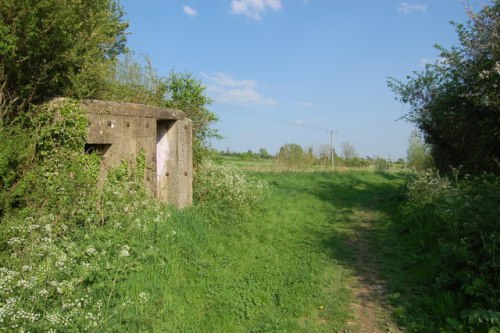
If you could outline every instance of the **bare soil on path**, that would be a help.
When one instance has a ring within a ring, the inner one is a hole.
[[[353,264],[355,273],[355,280],[352,286],[351,286],[355,300],[352,305],[354,312],[354,319],[349,323],[349,328],[347,332],[372,333],[380,333],[384,332],[397,333],[402,332],[390,318],[391,309],[386,299],[385,290],[385,283],[379,276],[377,258],[375,255],[373,240],[373,224],[377,217],[375,212],[366,210],[359,215],[359,221],[354,228],[355,232],[353,238],[348,241],[346,245],[354,249],[354,260]]]

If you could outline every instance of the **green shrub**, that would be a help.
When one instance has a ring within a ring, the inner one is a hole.
[[[92,201],[94,209],[87,212],[85,224],[80,224],[73,218],[62,219],[59,215],[42,210],[35,212],[28,209],[4,219],[0,225],[0,267],[0,331],[100,332],[114,330],[108,324],[113,317],[119,316],[121,311],[144,301],[139,293],[136,298],[128,298],[117,290],[117,286],[133,271],[138,269],[142,259],[150,254],[136,251],[138,238],[143,240],[154,231],[157,224],[168,220],[168,212],[162,207],[148,199],[125,165],[113,172],[102,190],[101,206]],[[81,203],[75,196],[74,204],[66,206],[76,211]],[[148,251],[156,251],[152,246]]]
[[[500,274],[498,258],[498,250],[500,246],[500,224],[498,218],[500,214],[500,182],[498,177],[486,174],[473,178],[464,177],[460,179],[456,170],[454,179],[442,177],[435,173],[424,173],[408,185],[408,201],[403,209],[404,219],[404,229],[413,235],[419,248],[418,252],[419,262],[422,266],[429,266],[432,273],[426,282],[429,294],[439,295],[452,292],[457,298],[452,305],[453,310],[448,311],[446,320],[451,327],[462,327],[464,331],[485,332],[489,329],[500,329]],[[455,313],[457,305],[460,313]]]
[[[229,218],[236,220],[245,215],[250,213],[259,206],[267,187],[267,183],[253,178],[243,173],[240,169],[230,166],[217,165],[207,160],[200,168],[196,175],[194,190],[194,196],[198,205],[205,208],[210,208],[213,213],[218,214],[230,214]]]
[[[34,153],[34,147],[30,143],[31,131],[26,131],[20,124],[16,123],[8,127],[4,127],[0,126],[0,142],[2,143],[0,149],[0,217],[4,214],[7,204],[10,192],[14,185],[19,179],[20,175],[32,161]]]
[[[113,62],[125,49],[127,23],[123,21],[124,14],[118,0],[85,0],[71,1],[49,0],[42,1],[34,0],[2,0],[0,8],[0,76],[4,84],[0,84],[0,95],[6,98],[7,102],[22,105],[22,111],[32,111],[32,103],[37,104],[58,96],[86,97],[93,96],[103,86],[105,76]]]
[[[389,162],[386,160],[382,158],[376,158],[374,162],[375,170],[379,172],[384,172],[388,170],[389,168]]]
[[[276,155],[275,163],[276,163],[279,169],[288,170],[302,168],[312,165],[317,161],[313,153],[313,149],[310,147],[305,149],[301,146],[297,144],[292,143],[281,146],[279,151]]]

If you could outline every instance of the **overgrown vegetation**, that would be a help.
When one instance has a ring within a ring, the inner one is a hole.
[[[71,2],[22,0],[24,1],[5,0],[0,7],[0,126],[5,122],[18,121],[17,116],[35,110],[36,106],[61,96],[82,99],[86,98],[105,99],[122,102],[140,103],[155,106],[182,109],[193,122],[195,168],[199,165],[208,152],[208,139],[220,137],[212,127],[217,118],[207,107],[212,102],[206,95],[204,85],[191,74],[171,72],[167,77],[160,77],[147,57],[142,61],[137,59],[126,48],[126,29],[128,25],[123,19],[123,11],[117,0],[80,0]]]
[[[481,177],[460,179],[457,169],[453,178],[443,177],[431,172],[422,174],[408,185],[408,201],[403,208],[402,229],[410,235],[412,244],[416,249],[414,265],[418,268],[421,279],[417,282],[430,300],[428,304],[429,317],[435,320],[448,331],[469,332],[494,332],[500,330],[500,264],[498,260],[500,225],[497,220],[500,215],[500,183],[497,177],[485,174]],[[423,325],[431,325],[428,321]]]
[[[205,92],[205,86],[191,74],[171,71],[167,77],[161,77],[154,68],[149,58],[145,56],[143,60],[137,58],[129,52],[116,62],[106,84],[96,97],[101,99],[137,103],[169,108],[181,109],[193,123],[193,154],[195,170],[201,164],[204,158],[208,157],[208,140],[220,137],[218,133],[212,126],[217,120],[216,115],[207,108],[212,102]]]
[[[479,13],[468,12],[471,22],[466,25],[455,24],[460,44],[447,50],[439,46],[440,60],[430,65],[422,72],[417,72],[405,83],[392,79],[389,84],[403,102],[408,102],[411,108],[407,118],[419,127],[430,150],[436,166],[442,173],[450,175],[451,179],[434,173],[425,173],[409,185],[408,201],[404,207],[404,230],[412,241],[419,258],[416,262],[420,270],[427,272],[426,276],[418,282],[426,293],[435,295],[429,299],[427,310],[433,313],[431,321],[424,321],[426,326],[432,321],[439,322],[443,329],[462,332],[500,331],[500,307],[498,302],[500,286],[497,256],[499,245],[498,202],[499,184],[498,175],[500,168],[497,147],[500,143],[498,134],[500,102],[498,86],[500,82],[500,39],[500,1],[492,1],[489,5],[485,5]],[[426,148],[415,135],[410,141],[409,154],[412,158],[415,169],[426,169]],[[421,323],[414,326],[422,329]]]
[[[139,325],[136,320],[122,322],[118,319],[145,306],[149,298],[147,291],[139,290],[133,294],[119,289],[135,271],[140,270],[150,260],[162,260],[152,238],[163,244],[173,234],[164,232],[171,227],[170,210],[149,199],[143,186],[145,167],[144,153],[138,157],[137,170],[132,170],[125,164],[110,172],[105,183],[98,187],[98,180],[101,160],[98,155],[83,153],[88,119],[76,100],[56,99],[34,109],[23,117],[20,124],[7,127],[1,134],[13,146],[1,150],[0,167],[2,216],[0,229],[0,331],[43,331],[64,332],[123,331]],[[250,180],[241,172],[227,168],[219,170],[213,165],[202,169],[198,190],[201,206],[207,208],[199,213],[198,223],[208,224],[207,217],[222,223],[250,218],[252,209],[256,209],[266,186],[260,181]]]
[[[6,0],[0,4],[0,143],[0,306],[0,332],[94,332],[127,330],[130,326],[115,319],[124,312],[135,310],[148,301],[148,295],[141,290],[132,295],[117,288],[158,249],[147,242],[161,225],[168,225],[169,210],[148,198],[142,184],[145,165],[144,156],[140,154],[135,171],[125,164],[109,173],[104,184],[99,184],[101,158],[97,154],[84,154],[88,118],[75,99],[54,97],[63,96],[79,98],[109,98],[119,101],[145,103],[158,106],[182,108],[194,122],[197,162],[203,157],[207,138],[215,133],[209,127],[217,118],[205,108],[210,103],[200,82],[189,74],[172,73],[166,78],[159,78],[150,64],[144,65],[118,56],[126,51],[123,13],[117,1],[12,1]]]
[[[0,104],[11,104],[12,108],[3,108],[0,116],[4,117],[6,113],[30,109],[31,104],[39,104],[58,96],[84,98],[93,96],[104,86],[109,67],[120,53],[125,50],[125,31],[128,25],[123,19],[123,12],[118,2],[114,0],[78,0],[70,2],[55,0],[40,1],[36,0],[3,0],[0,7]]]
[[[147,59],[144,63],[125,53],[125,23],[117,0],[86,0],[65,1],[5,0],[0,6],[0,272],[0,331],[94,332],[121,331],[341,331],[349,318],[350,295],[345,283],[352,277],[352,254],[344,247],[356,238],[363,214],[382,215],[386,224],[397,228],[397,236],[388,243],[381,230],[379,243],[397,248],[386,261],[390,264],[402,252],[408,267],[396,267],[412,278],[405,281],[406,295],[391,294],[401,322],[411,331],[495,332],[500,330],[499,287],[499,178],[483,171],[498,173],[498,87],[499,81],[498,0],[472,16],[471,26],[456,25],[462,46],[441,51],[441,60],[404,84],[393,80],[392,87],[412,108],[408,117],[420,127],[439,169],[446,172],[450,163],[478,176],[470,177],[462,171],[451,179],[432,173],[423,174],[410,183],[402,219],[395,218],[403,177],[386,172],[392,163],[382,158],[359,158],[350,144],[345,144],[343,158],[333,154],[335,166],[371,167],[380,173],[273,173],[250,175],[240,170],[207,162],[207,139],[218,136],[211,126],[216,119],[202,83],[188,73],[173,73],[161,78]],[[104,184],[98,185],[100,156],[84,153],[87,120],[77,100],[54,98],[61,95],[79,98],[100,98],[183,109],[194,122],[196,174],[195,190],[197,207],[179,212],[150,200],[142,186],[145,163],[143,155],[139,156],[135,171],[125,164],[110,172]],[[284,170],[330,165],[330,152],[324,149],[317,157],[311,149],[287,143],[273,160]],[[416,170],[427,168],[426,146],[416,139],[410,142],[408,161]],[[258,160],[273,163],[267,151],[260,150]],[[248,151],[242,160],[257,158]]]
[[[225,223],[231,223],[227,220],[233,220],[237,222],[247,216],[252,215],[252,211],[256,210],[264,199],[264,195],[268,185],[265,182],[252,178],[246,175],[239,169],[235,167],[216,164],[210,161],[206,161],[200,168],[194,183],[194,197],[198,206],[212,212],[210,218],[217,220],[226,219]],[[224,213],[224,217],[219,215]]]
[[[426,143],[430,145],[434,162],[440,171],[449,172],[449,166],[457,167],[462,166],[466,173],[479,173],[486,171],[500,173],[500,158],[499,154],[500,138],[498,131],[500,127],[500,88],[500,1],[493,0],[478,13],[468,12],[471,22],[466,25],[455,23],[460,45],[447,50],[439,45],[435,47],[440,51],[439,59],[433,64],[428,64],[423,72],[414,72],[412,76],[408,76],[408,82],[404,83],[395,79],[389,80],[389,85],[398,96],[401,101],[410,105],[410,110],[406,118],[417,125],[424,135]]]
[[[423,173],[408,186],[408,202],[403,206],[402,231],[415,253],[412,263],[417,268],[408,270],[415,278],[413,282],[423,295],[413,298],[414,305],[405,319],[412,331],[428,330],[430,325],[438,326],[440,331],[473,332],[500,332],[500,277],[498,257],[500,227],[498,222],[499,210],[499,157],[497,148],[500,144],[498,132],[499,124],[500,98],[498,87],[500,83],[500,2],[496,0],[484,5],[480,13],[468,12],[471,21],[467,25],[455,24],[460,44],[447,50],[439,46],[440,58],[436,63],[426,66],[425,70],[408,77],[407,83],[392,79],[389,84],[403,102],[410,104],[410,111],[406,118],[416,124],[423,133],[426,145],[419,141],[417,135],[410,139],[409,154],[416,170],[424,170],[426,165],[426,147],[430,148],[433,160],[441,175],[434,173]]]
[[[33,110],[20,126],[28,135],[13,126],[1,134],[11,142],[18,142],[25,160],[21,161],[14,158],[16,151],[2,150],[2,167],[0,171],[3,180],[2,201],[3,216],[0,225],[0,264],[0,326],[2,331],[89,331],[102,330],[105,323],[123,307],[131,304],[137,300],[116,302],[115,286],[117,279],[124,279],[130,271],[132,261],[128,251],[132,251],[127,233],[144,231],[143,221],[136,215],[153,212],[158,218],[165,217],[165,212],[147,198],[141,185],[144,168],[132,172],[125,164],[111,173],[102,188],[97,187],[101,159],[96,155],[83,154],[88,119],[75,100],[56,99]]]
[[[429,146],[424,143],[422,139],[417,130],[413,130],[410,135],[408,140],[407,159],[407,166],[414,171],[420,172],[433,168],[433,163],[430,151]]]

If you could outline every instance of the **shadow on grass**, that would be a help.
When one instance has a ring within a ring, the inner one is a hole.
[[[355,289],[356,296],[363,308],[375,305],[395,314],[398,324],[405,323],[404,316],[413,305],[408,302],[409,298],[404,294],[411,294],[411,286],[403,273],[412,263],[411,259],[413,255],[398,226],[400,205],[404,202],[405,185],[410,177],[404,174],[372,173],[357,172],[342,174],[327,174],[321,175],[313,188],[308,189],[308,193],[324,202],[324,210],[327,217],[327,226],[324,231],[315,235],[321,245],[333,260],[341,263],[353,271],[358,285]],[[406,298],[403,303],[400,298]]]
[[[355,290],[356,297],[363,307],[370,307],[374,304],[392,314],[394,320],[407,332],[439,332],[439,326],[432,329],[430,323],[438,322],[444,317],[434,313],[436,308],[434,295],[426,295],[421,286],[427,278],[434,275],[427,271],[428,267],[420,267],[419,254],[415,252],[416,247],[409,235],[402,232],[400,225],[400,208],[405,200],[406,185],[413,175],[402,173],[377,173],[366,171],[330,173],[273,173],[269,184],[290,200],[298,200],[304,196],[310,196],[319,200],[326,220],[321,228],[316,225],[307,225],[304,232],[311,236],[311,240],[332,260],[353,272],[358,286]]]

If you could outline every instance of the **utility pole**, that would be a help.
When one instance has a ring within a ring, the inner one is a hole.
[[[331,158],[331,162],[332,170],[334,170],[334,156],[333,139],[333,134],[336,132],[332,130],[329,130],[328,132],[330,135],[330,144]]]

